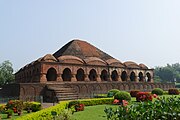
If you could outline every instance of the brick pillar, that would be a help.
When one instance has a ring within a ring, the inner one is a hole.
[[[72,74],[71,82],[72,80],[72,82],[76,82],[77,81],[76,76],[76,74]]]
[[[89,76],[88,78],[88,74],[85,74],[84,77],[85,82],[86,81],[90,81]]]
[[[110,74],[106,75],[108,76],[107,79],[108,81],[112,81],[111,75]]]
[[[121,81],[122,83],[121,75],[118,75],[117,81]]]
[[[131,82],[130,77],[131,76],[127,75],[127,80],[125,81],[130,82]]]
[[[40,78],[40,83],[48,82],[47,81],[46,74],[45,73],[41,73]]]
[[[57,81],[59,82],[63,82],[62,75],[63,74],[57,74]]]
[[[139,77],[137,76],[135,76],[135,82],[139,82]]]
[[[97,78],[96,78],[98,82],[101,82],[100,74],[97,74]]]

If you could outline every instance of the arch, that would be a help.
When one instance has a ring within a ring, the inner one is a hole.
[[[118,74],[116,70],[114,70],[113,72],[112,70],[111,77],[112,81],[118,81]]]
[[[92,81],[96,81],[97,79],[97,74],[96,70],[92,69],[91,69],[89,73],[89,76],[88,76],[91,82]]]
[[[69,68],[65,68],[63,71],[62,77],[63,81],[71,81],[71,76],[72,78],[71,71]]]
[[[101,73],[100,77],[102,81],[108,81],[108,72],[105,70],[104,69]]]
[[[47,72],[46,77],[47,81],[56,81],[57,77],[57,71],[53,68],[49,68]]]
[[[139,80],[141,82],[143,82],[143,73],[141,72],[139,72],[139,76],[138,74]]]
[[[77,70],[77,72],[76,77],[77,81],[84,81],[85,77],[84,72],[85,71],[81,68]]]
[[[121,75],[122,82],[123,81],[127,81],[127,75],[126,71],[123,71]]]
[[[130,80],[133,81],[135,81],[136,76],[134,72],[131,72],[130,76]]]
[[[146,75],[146,82],[151,82],[151,76],[149,72],[147,72]]]

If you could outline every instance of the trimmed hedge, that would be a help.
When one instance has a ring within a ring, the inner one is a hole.
[[[179,95],[179,90],[176,88],[172,88],[168,90],[168,94],[171,95]]]
[[[164,92],[161,88],[156,88],[154,89],[153,89],[151,93],[154,94],[159,95],[163,95],[163,91]]]
[[[22,116],[16,119],[17,120],[51,120],[53,119],[53,115],[52,117],[51,112],[53,111],[57,112],[58,116],[64,109],[66,109],[69,102],[70,101],[61,101],[63,102],[59,102],[61,103],[55,106],[50,107],[37,112],[28,114],[24,116]]]
[[[124,100],[131,101],[131,97],[129,93],[125,91],[121,91],[119,92],[118,92],[114,95],[114,99],[116,99],[120,101]]]
[[[112,89],[108,91],[107,96],[108,97],[112,97],[118,92],[120,92],[120,90],[116,89]]]
[[[138,90],[134,90],[130,91],[130,93],[131,97],[136,97],[138,92],[141,92]]]
[[[152,101],[153,97],[152,97],[151,93],[147,92],[138,92],[136,97],[136,101],[140,102],[140,101],[144,102],[142,101]]]
[[[16,119],[17,120],[52,120],[53,118],[53,116],[51,114],[52,111],[57,112],[58,115],[60,115],[64,109],[66,109],[72,105],[77,103],[81,103],[85,105],[86,106],[100,105],[103,104],[112,104],[114,99],[112,98],[100,98],[96,99],[85,99],[81,100],[65,101],[61,101],[60,103],[55,106],[50,107],[37,112],[28,114],[24,116],[22,116]]]
[[[94,99],[87,99],[77,100],[69,101],[69,107],[76,104],[77,103],[84,104],[86,106],[100,105],[105,104],[112,104],[114,99],[112,98],[98,98]]]

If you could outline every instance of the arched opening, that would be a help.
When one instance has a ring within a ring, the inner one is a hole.
[[[49,68],[46,75],[47,81],[56,81],[57,77],[57,73],[55,69],[54,68],[50,68],[50,70]]]
[[[118,81],[118,74],[116,70],[114,70],[111,75],[112,82],[113,81]]]
[[[102,81],[107,81],[108,79],[108,72],[105,70],[102,71],[100,76]]]
[[[88,76],[91,82],[92,81],[96,81],[97,77],[97,73],[96,72],[93,68],[92,70],[90,70],[89,76]]]
[[[126,71],[123,71],[121,75],[122,82],[123,81],[127,81],[127,75]]]
[[[63,71],[62,77],[63,81],[71,81],[71,76],[72,78],[71,71],[69,68],[65,68]]]
[[[80,68],[80,69],[77,70],[77,72],[76,77],[77,81],[84,81],[84,75],[85,77],[84,72],[84,70]]]
[[[143,82],[143,73],[141,71],[138,76],[139,78],[139,82]]]
[[[131,72],[130,76],[130,80],[132,81],[136,81],[135,80],[136,77],[134,72]]]
[[[151,76],[149,72],[147,73],[146,74],[146,82],[151,82]]]

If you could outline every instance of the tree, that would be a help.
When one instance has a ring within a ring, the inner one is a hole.
[[[177,63],[170,65],[171,64],[167,64],[167,66],[163,67],[156,67],[155,70],[155,77],[156,75],[155,81],[157,78],[157,80],[159,79],[163,82],[176,82],[173,80],[177,80],[175,81],[180,82],[180,64],[178,63]]]
[[[4,61],[4,62],[0,64],[0,86],[14,82],[15,77],[13,73],[12,63],[9,61],[8,60]]]

